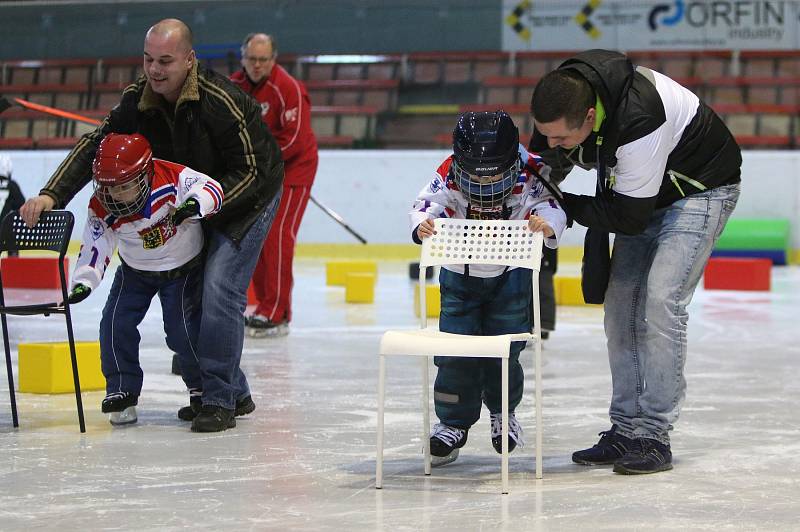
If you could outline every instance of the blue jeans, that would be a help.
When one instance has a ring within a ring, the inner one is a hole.
[[[202,319],[198,342],[199,362],[202,375],[202,403],[233,410],[236,400],[250,395],[247,379],[239,367],[244,340],[244,313],[247,303],[247,289],[266,236],[280,201],[279,192],[237,245],[220,231],[213,229],[206,232],[207,244],[207,255],[204,273]]]
[[[138,326],[144,318],[154,296],[158,294],[162,308],[164,326],[168,346],[177,353],[182,368],[187,368],[181,373],[187,388],[199,388],[201,384],[200,372],[195,361],[197,356],[196,349],[201,313],[202,267],[197,267],[183,276],[173,280],[167,280],[139,273],[123,264],[117,269],[102,315],[100,326],[101,366],[107,385],[107,393],[126,392],[136,395],[141,393],[143,373],[139,363],[139,345],[140,337]]]
[[[442,268],[440,272],[441,310],[439,325],[441,331],[450,333],[476,335],[493,335],[531,331],[531,270],[520,268],[510,270],[497,277],[483,278],[462,275]],[[434,386],[434,402],[437,416],[442,423],[467,430],[479,419],[482,401],[486,403],[491,414],[501,412],[501,360],[497,358],[451,357],[433,357],[438,370]],[[526,342],[513,342],[510,350],[509,369],[509,411],[513,412],[522,399],[524,377],[519,355]]]
[[[711,252],[738,200],[741,187],[737,184],[720,187],[684,198],[667,207],[656,210],[646,230],[641,234],[630,236],[618,234],[615,239],[611,265],[610,281],[605,299],[605,328],[613,388],[610,410],[611,422],[618,426],[618,433],[631,438],[650,438],[669,445],[669,433],[678,417],[685,395],[686,385],[684,374],[687,347],[686,332],[688,318],[687,309]]]

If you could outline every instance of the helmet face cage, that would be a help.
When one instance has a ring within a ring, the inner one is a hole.
[[[519,151],[519,133],[510,116],[502,110],[492,112],[468,112],[461,115],[453,133],[453,148],[452,169],[455,182],[469,203],[478,208],[495,208],[502,205],[511,193],[518,178],[521,166]]]
[[[145,204],[150,192],[150,182],[149,175],[152,165],[147,165],[139,174],[119,185],[104,185],[94,180],[94,193],[102,205],[112,214],[119,217],[128,216],[141,211]]]
[[[480,176],[467,172],[454,157],[452,168],[456,183],[464,196],[471,205],[483,209],[501,206],[510,195],[519,176],[521,165],[518,157],[511,166],[495,176]]]

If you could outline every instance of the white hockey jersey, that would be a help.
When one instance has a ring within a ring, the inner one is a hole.
[[[554,231],[554,236],[544,239],[546,247],[557,248],[558,242],[567,222],[566,215],[551,194],[537,178],[524,168],[520,174],[510,196],[506,200],[504,205],[487,209],[478,209],[470,204],[460,190],[450,171],[452,160],[451,155],[437,169],[431,182],[422,189],[414,203],[412,210],[409,214],[412,236],[420,223],[426,219],[443,217],[458,219],[497,219],[520,220],[527,219],[532,213],[544,218]],[[469,274],[476,277],[495,277],[505,270],[504,266],[482,265],[470,265]],[[536,155],[530,154],[520,143],[519,150],[521,160],[543,174],[547,174],[549,169]],[[443,268],[463,275],[464,265],[447,265]]]
[[[116,247],[125,263],[138,270],[149,271],[168,271],[182,266],[202,252],[204,241],[200,218],[212,215],[220,210],[224,192],[218,182],[206,175],[179,164],[157,159],[153,159],[154,170],[149,197],[142,211],[133,215],[118,218],[108,212],[94,195],[91,199],[81,247],[72,279],[72,286],[81,283],[94,290],[100,283]],[[194,198],[199,202],[200,212],[176,227],[171,223],[170,210],[190,198]]]

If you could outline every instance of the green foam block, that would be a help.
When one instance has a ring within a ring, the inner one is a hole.
[[[784,250],[788,252],[790,240],[790,222],[786,219],[750,219],[738,218],[729,220],[716,246],[717,250]]]

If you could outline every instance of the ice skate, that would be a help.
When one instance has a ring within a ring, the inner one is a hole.
[[[523,432],[522,428],[516,419],[513,411],[508,416],[509,425],[508,436],[508,452],[510,453],[518,446],[523,447],[524,443]],[[490,415],[491,427],[491,436],[492,444],[497,453],[502,454],[502,428],[501,413],[494,413]]]
[[[132,424],[137,422],[138,419],[135,406],[138,404],[138,396],[125,392],[115,392],[106,395],[102,402],[101,409],[103,413],[108,413],[110,423],[115,426]]]
[[[461,429],[440,423],[435,424],[430,439],[431,467],[440,467],[449,464],[456,460],[459,454],[459,448],[463,447],[467,441],[468,429]]]
[[[246,319],[246,332],[249,337],[254,338],[279,337],[285,336],[289,334],[289,326],[288,321],[274,322],[267,318],[258,314],[254,314]]]

